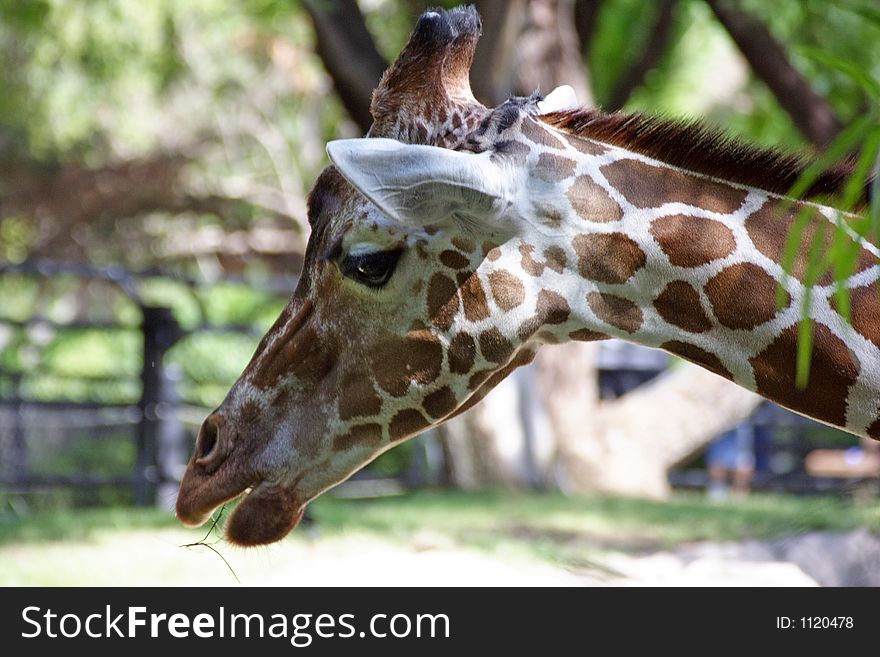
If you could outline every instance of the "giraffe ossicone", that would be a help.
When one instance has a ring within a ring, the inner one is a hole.
[[[473,406],[514,369],[531,361],[542,345],[614,336],[671,352],[802,413],[860,435],[880,436],[880,269],[877,250],[849,227],[861,219],[804,200],[788,201],[779,196],[805,165],[798,159],[731,143],[696,128],[640,116],[605,115],[597,110],[571,110],[572,94],[564,89],[547,97],[514,98],[491,110],[474,100],[467,78],[481,24],[473,8],[426,13],[374,93],[369,138],[329,143],[330,166],[318,178],[307,202],[311,232],[298,288],[220,407],[205,420],[179,490],[176,513],[185,524],[202,524],[219,505],[247,491],[225,527],[228,539],[244,546],[278,541],[296,525],[307,503],[394,445]],[[851,252],[853,272],[811,273],[807,256],[815,245]],[[806,307],[813,330],[811,373],[806,388],[796,386],[797,340]],[[783,267],[787,234],[797,224],[802,247],[789,267]],[[840,191],[844,178],[834,170],[818,178],[814,193]],[[838,311],[837,287],[850,291],[852,322]]]

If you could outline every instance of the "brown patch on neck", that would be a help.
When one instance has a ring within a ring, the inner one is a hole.
[[[521,130],[522,134],[534,143],[543,146],[564,150],[565,148],[564,144],[545,127],[530,117],[527,116],[523,118]]]
[[[397,413],[392,419],[389,425],[389,431],[391,442],[397,442],[416,434],[430,425],[430,423],[419,410],[411,409],[406,409]]]
[[[776,297],[777,281],[761,267],[752,263],[738,263],[725,268],[709,280],[704,288],[716,318],[724,326],[735,329],[751,329],[770,320],[781,310],[790,305],[790,296],[785,292],[783,305],[777,308]]]
[[[583,137],[571,134],[568,134],[563,136],[568,143],[568,144],[577,150],[587,155],[594,156],[601,155],[608,152],[608,148],[597,142]]]
[[[436,420],[444,417],[454,409],[457,403],[457,399],[452,389],[447,386],[443,387],[427,395],[422,403],[423,407],[430,417]]]
[[[532,245],[525,243],[519,245],[519,249],[521,256],[521,266],[526,273],[532,276],[542,276],[544,269],[544,265],[534,259],[533,254],[535,247]]]
[[[556,325],[565,323],[569,318],[571,310],[568,301],[561,295],[550,290],[541,290],[538,295],[536,307],[536,314],[542,318],[542,324]]]
[[[517,307],[522,304],[525,298],[525,286],[516,276],[505,270],[492,271],[488,276],[489,286],[496,304],[501,310],[505,312]]]
[[[857,332],[880,348],[880,284],[876,281],[869,285],[855,288],[850,291],[850,307],[851,323]],[[831,298],[832,305],[836,306],[835,296]]]
[[[671,281],[654,301],[654,306],[662,318],[669,323],[690,332],[699,333],[712,329],[712,323],[706,315],[701,305],[699,292],[691,285],[684,281]]]
[[[669,341],[660,345],[661,348],[707,369],[712,372],[732,381],[734,377],[722,363],[719,357],[695,345],[680,341]]]
[[[561,274],[564,270],[567,264],[567,258],[564,249],[558,246],[551,246],[544,250],[543,255],[545,266],[556,272]]]
[[[569,318],[571,310],[568,301],[558,293],[548,290],[540,290],[537,298],[535,314],[521,323],[517,332],[520,342],[525,342],[535,335],[544,325],[557,325],[565,323]]]
[[[476,344],[474,339],[467,333],[458,333],[452,340],[448,349],[448,359],[450,372],[456,374],[465,374],[469,373],[474,364],[476,353]]]
[[[736,242],[732,231],[720,221],[684,215],[670,215],[657,218],[651,223],[650,232],[668,258],[671,264],[683,267],[697,267],[728,256],[736,249]]]
[[[463,404],[445,419],[451,419],[467,411],[481,401],[498,383],[509,375],[514,369],[528,364],[534,359],[536,352],[529,348],[522,348],[509,363],[497,371],[485,370],[478,373],[473,376],[469,385],[470,389],[476,390]]]
[[[600,340],[611,339],[608,335],[603,333],[584,328],[569,332],[569,337],[571,340],[588,342]]]
[[[600,186],[590,177],[585,174],[577,177],[567,192],[567,196],[578,216],[585,220],[595,222],[612,222],[620,220],[623,215],[620,205],[610,197],[607,191]]]
[[[842,340],[823,324],[815,324],[809,378],[805,388],[797,389],[795,376],[797,355],[797,324],[785,329],[773,343],[749,361],[754,369],[758,393],[786,407],[840,427],[845,426],[846,418],[847,398],[850,387],[856,382],[860,368],[858,360]]]
[[[549,153],[542,153],[539,158],[535,168],[535,174],[544,181],[551,183],[562,181],[573,176],[576,168],[576,162],[569,158]]]
[[[601,170],[611,185],[621,192],[628,201],[637,208],[655,208],[667,203],[679,202],[721,214],[731,213],[739,208],[747,195],[747,191],[707,179],[668,168],[655,166],[634,159],[623,159],[604,166]]]
[[[799,203],[795,204],[789,211],[783,213],[784,205],[776,199],[769,199],[761,208],[746,219],[745,226],[749,236],[756,248],[773,261],[782,264],[783,258],[788,240],[793,237],[797,240],[796,256],[790,266],[789,273],[800,281],[807,283],[807,274],[811,275],[811,283],[823,286],[832,284],[835,280],[834,271],[809,271],[809,254],[814,242],[819,243],[818,252],[822,254],[828,253],[836,241],[847,248],[854,247],[859,250],[854,272],[846,272],[846,277],[878,264],[878,259],[870,251],[854,244],[852,239],[828,220],[817,210]],[[810,216],[800,235],[796,237],[795,232],[798,216],[801,211],[809,212]]]
[[[502,363],[506,362],[514,350],[514,346],[498,329],[493,327],[480,333],[479,338],[480,350],[484,359],[490,362],[497,363]]]
[[[368,424],[361,424],[352,426],[347,433],[336,437],[333,443],[332,450],[338,452],[344,452],[356,447],[378,447],[382,441],[382,426],[373,422]]]
[[[627,299],[610,294],[597,292],[590,292],[587,298],[589,306],[599,319],[619,329],[632,333],[640,330],[643,320],[643,314],[640,308],[633,302]]]
[[[606,234],[592,233],[575,236],[572,243],[575,251],[579,258],[578,266],[580,275],[590,280],[614,284],[624,283],[646,264],[647,256],[633,239],[622,233],[614,233]]]

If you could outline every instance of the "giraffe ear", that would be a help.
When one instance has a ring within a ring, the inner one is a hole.
[[[439,223],[451,219],[461,219],[483,223],[498,219],[510,205],[501,170],[490,158],[490,153],[470,154],[433,146],[411,145],[385,138],[363,138],[332,141],[327,144],[328,155],[341,174],[359,191],[396,222],[412,225],[425,225]]]

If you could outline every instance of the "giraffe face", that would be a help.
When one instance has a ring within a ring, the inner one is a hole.
[[[474,100],[466,77],[481,25],[474,10],[427,12],[374,94],[372,139],[337,142],[327,146],[333,165],[318,178],[309,200],[310,237],[302,277],[290,301],[219,408],[204,423],[178,493],[177,515],[185,524],[202,524],[217,506],[248,491],[226,525],[227,538],[244,546],[278,541],[297,524],[307,502],[403,440],[470,407],[516,367],[532,360],[540,342],[562,340],[574,329],[565,295],[541,287],[539,277],[560,274],[571,254],[540,246],[539,240],[523,240],[524,196],[541,200],[552,177],[566,173],[563,159],[527,158],[531,145],[553,137],[525,114],[535,113],[537,101],[506,103],[492,112]],[[548,212],[549,229],[558,214]]]
[[[514,232],[504,226],[512,206],[499,168],[488,154],[457,153],[436,147],[417,147],[415,164],[408,146],[400,163],[399,142],[356,140],[378,149],[382,163],[358,162],[359,154],[330,148],[348,176],[360,182],[364,164],[395,168],[395,187],[379,207],[331,166],[319,177],[309,201],[312,230],[299,287],[221,406],[204,423],[178,497],[178,516],[189,525],[204,522],[218,505],[249,490],[227,524],[227,537],[237,544],[252,545],[277,541],[296,525],[307,501],[346,478],[389,448],[477,402],[513,368],[531,361],[538,347],[533,338],[546,320],[562,324],[568,312],[546,296],[528,288],[516,271],[522,256],[517,249],[513,266],[501,251]],[[397,196],[396,185],[409,186],[410,176],[430,182]]]

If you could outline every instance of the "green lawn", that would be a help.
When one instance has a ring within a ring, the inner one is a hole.
[[[678,494],[668,502],[602,497],[567,497],[557,494],[424,492],[374,500],[348,500],[324,496],[310,507],[317,524],[294,532],[277,546],[245,551],[217,541],[212,544],[229,562],[244,583],[262,583],[283,572],[295,579],[317,577],[322,567],[334,572],[348,564],[353,568],[371,554],[377,564],[387,558],[392,564],[428,550],[468,555],[483,564],[502,563],[579,570],[601,570],[602,555],[611,552],[642,554],[694,540],[734,540],[798,534],[815,530],[845,531],[861,527],[880,532],[880,504],[858,505],[849,500],[826,497],[802,498],[760,495],[720,504],[708,502],[703,496]],[[179,546],[201,540],[207,529],[185,530],[167,513],[150,509],[103,509],[32,514],[27,518],[0,517],[0,584],[168,584],[208,579],[224,584],[235,583],[222,560],[205,548],[186,549]]]

